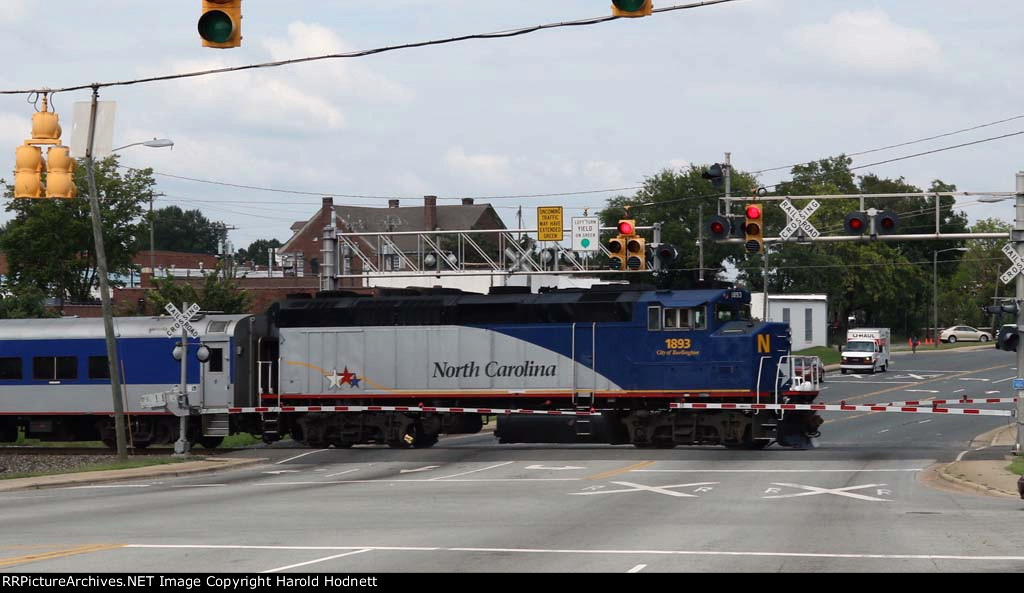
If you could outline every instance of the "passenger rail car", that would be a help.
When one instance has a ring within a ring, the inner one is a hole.
[[[14,442],[20,427],[27,437],[53,441],[101,440],[109,445],[114,445],[113,406],[103,319],[54,318],[46,319],[0,320],[0,442]],[[171,356],[181,337],[169,338],[165,332],[172,322],[166,317],[121,317],[114,320],[123,402],[133,446],[141,448],[151,444],[170,443],[177,439],[178,419],[167,412],[157,412],[139,407],[139,398],[145,394],[179,388],[181,364]],[[252,389],[250,378],[254,376],[252,337],[252,315],[202,315],[193,320],[201,340],[189,340],[195,346],[200,341],[210,347],[210,360],[200,364],[192,347],[187,360],[187,388],[191,405],[199,407],[224,406],[234,402],[236,390],[242,394],[240,401],[249,401]],[[225,418],[212,416],[193,419],[192,439],[212,448],[227,434],[227,427],[214,425]]]
[[[273,305],[268,312],[270,343],[276,343],[278,363],[267,384],[277,388],[260,393],[260,405],[273,407],[348,406],[409,406],[601,411],[608,442],[658,447],[702,443],[757,447],[776,440],[785,445],[804,446],[821,421],[814,413],[788,413],[782,418],[771,412],[715,411],[669,411],[669,403],[683,401],[766,402],[781,398],[789,402],[810,403],[818,391],[796,388],[785,369],[790,347],[789,325],[754,321],[749,314],[750,294],[744,290],[638,291],[615,285],[588,289],[556,290],[535,294],[504,291],[485,295],[442,289],[392,290],[376,297],[337,293],[311,299],[292,299]],[[392,412],[321,413],[308,411],[280,415],[281,429],[315,446],[381,442],[397,446],[431,446],[439,433],[479,431],[479,421],[460,414]],[[574,422],[586,434],[587,421]]]

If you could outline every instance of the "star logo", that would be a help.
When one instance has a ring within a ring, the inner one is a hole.
[[[349,372],[346,365],[344,369],[340,382],[342,384],[346,383],[351,384],[352,380],[356,375]]]
[[[339,375],[335,368],[331,374],[326,376],[329,382],[329,388],[340,388],[339,380],[343,377]]]
[[[350,383],[353,388],[359,387],[360,381],[360,379],[355,375],[354,374],[350,382]]]

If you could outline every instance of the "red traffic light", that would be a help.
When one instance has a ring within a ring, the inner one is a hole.
[[[864,212],[858,211],[849,213],[844,218],[844,230],[847,234],[856,235],[860,235],[867,231],[868,223],[869,222],[867,214]]]
[[[751,205],[746,207],[746,217],[750,219],[757,219],[761,217],[761,207],[758,205]]]
[[[718,221],[711,222],[710,228],[713,234],[719,235],[724,233],[725,228],[722,222]]]
[[[634,221],[630,220],[620,220],[618,224],[618,232],[623,235],[630,235],[634,234],[635,228]]]
[[[855,218],[850,221],[849,225],[851,230],[859,231],[863,229],[863,224],[862,220],[858,218]]]

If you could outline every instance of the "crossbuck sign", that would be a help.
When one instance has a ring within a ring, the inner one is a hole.
[[[1001,275],[1000,280],[1005,284],[1007,284],[1014,280],[1018,274],[1024,272],[1024,260],[1016,252],[1014,248],[1011,244],[1008,243],[1003,246],[1002,251],[1010,260],[1012,264],[1010,269],[1008,271]]]
[[[166,334],[170,337],[174,337],[179,336],[182,328],[192,337],[198,339],[199,333],[190,322],[190,318],[200,310],[200,306],[195,302],[188,308],[184,314],[173,304],[169,303],[165,306],[165,310],[171,315],[175,323],[166,329]]]
[[[790,219],[789,223],[778,235],[784,240],[788,239],[799,229],[803,230],[811,239],[816,239],[820,234],[816,228],[808,222],[809,217],[820,207],[820,203],[816,200],[812,200],[803,210],[799,210],[788,200],[784,200],[780,203],[780,207],[786,212]]]

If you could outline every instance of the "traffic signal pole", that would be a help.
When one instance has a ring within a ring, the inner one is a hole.
[[[97,260],[97,273],[99,280],[109,373],[114,411],[117,454],[120,460],[127,460],[125,436],[125,418],[122,399],[118,359],[113,321],[113,317],[108,277],[108,270],[104,244],[100,211],[94,174],[93,157],[93,149],[95,133],[98,91],[98,87],[93,85],[86,157],[90,210]]]
[[[1024,389],[1020,388],[1024,382],[1024,347],[1017,345],[1017,378],[1014,382],[1017,400],[1016,411],[1016,425],[1017,429],[1015,455],[1024,455]],[[1024,172],[1017,172],[1016,177],[1015,222],[1012,237],[1016,253],[1020,257],[1024,257]],[[1017,330],[1019,334],[1024,327],[1024,274],[1018,274],[1016,278]]]

